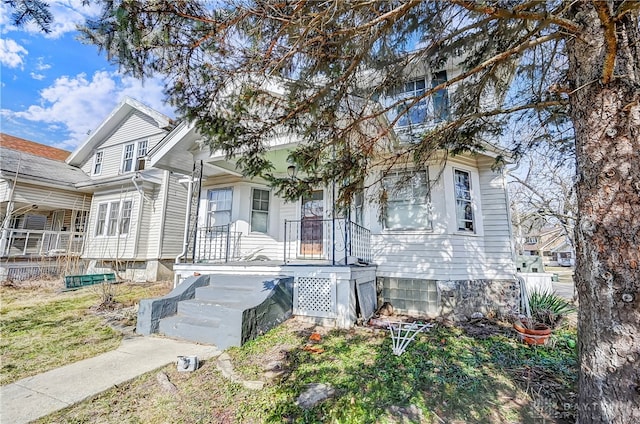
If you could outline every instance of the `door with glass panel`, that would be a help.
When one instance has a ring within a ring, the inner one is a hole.
[[[314,191],[308,196],[303,196],[301,204],[300,244],[300,256],[305,257],[313,256],[317,257],[323,255],[323,225],[324,209],[323,190]]]

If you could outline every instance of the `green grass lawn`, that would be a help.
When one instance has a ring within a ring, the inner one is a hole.
[[[45,284],[31,285],[27,283],[16,286],[4,286],[0,288],[0,341],[1,371],[0,384],[5,384],[114,349],[121,343],[122,333],[113,329],[105,323],[105,319],[95,314],[91,309],[101,303],[103,296],[102,290],[98,287],[90,287],[75,291],[62,292],[63,283],[59,282],[49,282]],[[145,285],[119,284],[113,287],[117,307],[131,306],[140,299],[166,293],[168,287],[166,283]]]
[[[180,373],[171,365],[162,370],[176,387],[175,393],[169,393],[156,381],[156,373],[151,373],[80,404],[42,419],[40,423],[86,422],[97,423],[263,423],[267,422],[332,423],[390,423],[399,422],[456,423],[509,423],[574,422],[577,367],[574,328],[556,331],[549,347],[530,347],[519,342],[509,326],[488,322],[462,327],[439,326],[418,337],[401,357],[393,355],[388,331],[359,328],[348,331],[327,331],[315,347],[323,349],[319,354],[305,350],[311,330],[290,321],[240,348],[230,349],[236,371],[248,379],[264,378],[265,369],[276,367],[281,373],[270,380],[262,390],[252,391],[223,379],[213,361],[207,361],[194,373]],[[335,390],[335,395],[310,410],[301,409],[294,402],[310,383],[329,383]]]

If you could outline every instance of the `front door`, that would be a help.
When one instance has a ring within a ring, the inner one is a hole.
[[[306,196],[302,197],[301,216],[300,243],[300,255],[304,257],[313,256],[321,256],[323,253],[323,220],[324,214],[323,191],[320,190],[312,192],[310,196]]]

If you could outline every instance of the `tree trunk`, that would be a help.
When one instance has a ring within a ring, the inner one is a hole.
[[[576,249],[577,257],[575,277],[579,303],[578,330],[580,373],[579,380],[578,423],[625,423],[640,422],[640,75],[638,12],[629,13],[617,21],[608,21],[616,27],[610,32],[593,2],[580,2],[573,9],[575,20],[584,28],[580,35],[567,42],[570,65],[569,73],[571,116],[575,127],[577,170],[578,221],[576,227]],[[616,43],[615,62],[607,59],[607,53],[611,51],[612,41]],[[613,67],[613,77],[607,81],[607,67]]]

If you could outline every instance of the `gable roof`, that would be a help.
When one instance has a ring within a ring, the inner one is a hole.
[[[75,189],[75,184],[88,181],[89,177],[80,169],[67,164],[63,161],[49,158],[18,150],[11,149],[2,145],[0,148],[0,155],[2,159],[0,162],[0,177],[13,180],[24,181],[40,185],[54,186],[63,189]]]
[[[157,111],[130,97],[125,97],[115,109],[107,116],[96,130],[92,132],[85,142],[78,146],[66,160],[68,164],[79,166],[92,154],[94,149],[98,147],[120,124],[132,111],[137,110],[148,116],[157,124],[158,128],[163,129],[170,127],[172,120],[165,115]]]
[[[71,154],[71,152],[61,149],[27,140],[7,134],[0,133],[0,147],[19,151],[33,155],[56,160],[63,161]]]

